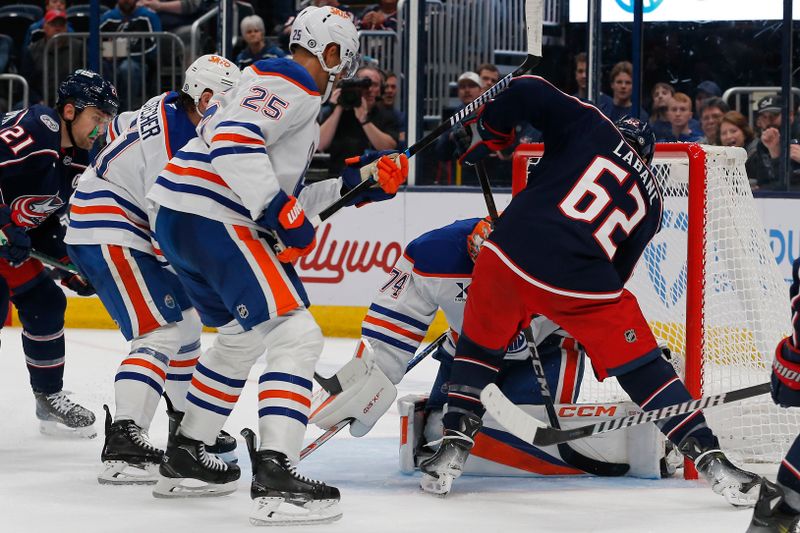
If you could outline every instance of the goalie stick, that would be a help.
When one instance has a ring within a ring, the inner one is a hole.
[[[578,469],[591,474],[608,477],[623,476],[630,468],[630,464],[604,462],[586,456],[566,444],[557,444],[559,454],[564,462]],[[542,363],[540,358],[531,326],[530,325],[523,330],[527,341],[533,367],[543,402],[551,425],[555,428],[560,428],[553,401]],[[479,161],[475,166],[491,221],[493,226],[498,217],[498,212],[494,201],[488,176],[483,161]]]
[[[350,424],[354,419],[348,418],[337,423],[300,451],[300,461],[308,456],[339,432]],[[446,339],[447,332],[443,333],[409,361],[406,368],[406,374],[426,357],[436,351]],[[315,372],[314,378],[319,383],[322,388],[331,394],[338,394],[342,389],[340,384],[335,375],[328,378],[324,378]],[[332,393],[326,386],[333,388],[338,388],[338,392]]]
[[[704,409],[738,401],[768,393],[770,389],[769,382],[749,387],[668,406],[659,409],[569,429],[562,429],[547,425],[525,412],[513,403],[494,384],[487,387],[481,392],[481,400],[489,413],[505,428],[520,439],[537,446],[545,446],[562,443],[594,435],[678,416]]]

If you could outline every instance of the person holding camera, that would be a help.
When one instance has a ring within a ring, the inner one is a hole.
[[[778,95],[768,95],[759,100],[756,107],[758,119],[762,126],[762,131],[754,153],[748,157],[746,164],[747,175],[756,188],[778,189],[783,188],[785,180],[780,171],[781,141],[780,129],[782,121],[782,97]],[[794,176],[800,173],[800,145],[796,139],[792,139],[789,156],[791,160],[791,171],[794,178],[790,181],[795,181]],[[794,117],[790,115],[790,124]]]
[[[339,176],[345,165],[345,159],[355,154],[361,154],[368,150],[382,151],[396,149],[399,141],[399,127],[395,114],[380,103],[380,98],[383,82],[383,76],[379,69],[372,66],[363,66],[358,70],[353,80],[343,80],[333,92],[330,99],[332,106],[328,115],[323,112],[318,150],[330,153],[329,172]]]

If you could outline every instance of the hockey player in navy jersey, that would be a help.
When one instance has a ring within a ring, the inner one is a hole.
[[[469,453],[484,410],[479,398],[482,388],[495,380],[499,360],[520,328],[529,325],[532,315],[544,315],[571,333],[586,349],[599,380],[613,375],[632,400],[645,409],[654,409],[692,399],[670,363],[665,360],[634,296],[624,287],[647,243],[659,229],[662,212],[661,192],[648,166],[653,156],[655,138],[647,123],[631,117],[613,123],[591,105],[565,94],[538,76],[521,76],[512,81],[508,89],[486,105],[474,123],[460,131],[462,160],[471,165],[512,142],[514,125],[525,120],[544,133],[545,154],[529,175],[527,186],[511,200],[478,256],[451,375],[443,444],[434,456],[419,466],[425,475],[421,486],[433,492],[447,492]],[[659,422],[659,428],[695,466],[716,492],[735,505],[753,505],[759,488],[759,477],[734,467],[725,456],[701,411]]]
[[[296,17],[289,37],[293,58],[258,61],[244,71],[240,83],[211,106],[198,127],[198,135],[171,159],[147,195],[159,206],[154,228],[162,251],[179,276],[204,324],[219,328],[214,345],[200,356],[187,396],[186,413],[166,451],[154,493],[158,497],[182,496],[188,491],[224,493],[235,491],[238,466],[209,459],[205,446],[213,444],[237,400],[255,361],[266,351],[267,369],[259,378],[259,443],[254,432],[244,430],[253,468],[251,496],[255,502],[250,521],[257,524],[331,521],[340,518],[338,489],[301,476],[295,471],[309,415],[313,371],[322,349],[322,333],[307,308],[310,303],[292,262],[314,250],[315,230],[309,219],[364,179],[375,178],[375,184],[360,201],[391,198],[408,175],[405,156],[377,154],[352,160],[342,178],[307,184],[302,179],[320,136],[316,117],[338,78],[355,72],[359,43],[357,31],[345,12],[331,6],[306,8]],[[207,483],[201,488],[193,479]]]
[[[800,435],[798,435],[782,462],[778,472],[776,484],[764,479],[757,504],[747,533],[800,533]],[[794,260],[792,271],[793,282],[790,288],[790,296],[793,330],[792,335],[783,339],[777,346],[773,363],[771,382],[771,391],[774,402],[784,407],[800,407],[800,258]]]
[[[46,272],[41,262],[29,256],[31,249],[58,260],[69,261],[63,240],[64,229],[59,220],[78,176],[88,165],[88,151],[99,136],[103,135],[118,109],[116,89],[96,73],[79,69],[59,85],[55,109],[39,105],[0,116],[0,190],[2,194],[0,209],[0,274],[7,282],[23,328],[22,343],[32,388],[36,399],[36,416],[41,420],[41,432],[88,437],[96,436],[93,413],[70,399],[63,389],[64,357],[64,317],[66,298]],[[80,276],[60,270],[61,283],[81,295],[92,295],[95,289]]]
[[[475,259],[490,229],[489,220],[471,218],[429,231],[410,242],[392,269],[386,282],[380,287],[362,323],[362,339],[348,368],[336,372],[345,389],[333,398],[321,391],[313,400],[311,422],[326,430],[346,418],[354,418],[349,429],[354,436],[364,436],[392,404],[396,396],[395,386],[403,379],[407,363],[415,354],[438,310],[442,309],[449,327],[448,337],[433,357],[440,361],[440,368],[425,406],[426,414],[424,436],[428,444],[442,439],[441,419],[455,348],[460,333]],[[533,324],[540,340],[539,352],[557,403],[572,403],[577,400],[583,369],[584,351],[570,335],[551,321],[541,317]],[[501,370],[502,388],[516,404],[542,404],[524,335],[520,332],[507,347]],[[361,379],[353,381],[342,378],[358,367]],[[559,463],[558,457],[544,457],[553,464]]]
[[[154,484],[164,451],[151,445],[147,432],[162,394],[167,398],[168,412],[176,426],[184,410],[186,394],[200,350],[201,323],[176,275],[165,262],[151,231],[152,211],[144,195],[171,157],[196,135],[196,128],[212,97],[233,87],[238,81],[241,73],[235,64],[217,55],[206,55],[199,58],[187,69],[182,90],[169,92],[150,99],[139,111],[123,113],[115,119],[108,131],[109,142],[80,179],[70,203],[70,218],[66,236],[69,255],[96,289],[107,310],[132,347],[115,375],[115,417],[106,406],[105,443],[101,455],[104,467],[97,479],[104,484]],[[214,453],[233,452],[236,440],[223,432],[209,451]]]

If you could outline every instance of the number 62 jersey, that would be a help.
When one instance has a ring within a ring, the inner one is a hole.
[[[527,121],[543,133],[545,152],[539,163],[531,168],[526,188],[515,196],[496,224],[487,245],[500,250],[499,256],[514,269],[522,271],[542,288],[580,297],[619,292],[630,276],[645,247],[659,229],[662,211],[661,193],[652,173],[610,120],[594,106],[567,95],[542,78],[535,76],[521,76],[513,80],[508,89],[487,105],[481,117],[487,129],[500,132],[511,131],[518,121]]]

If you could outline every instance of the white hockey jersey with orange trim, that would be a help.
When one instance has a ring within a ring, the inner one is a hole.
[[[147,196],[158,205],[220,221],[262,230],[255,222],[279,190],[297,197],[310,218],[317,214],[340,196],[341,180],[325,180],[305,187],[303,177],[319,140],[319,127],[316,120],[322,99],[309,72],[292,60],[283,58],[260,61],[245,70],[237,86],[212,102],[198,129],[199,137],[191,141],[169,161]]]
[[[452,357],[462,327],[467,296],[474,265],[467,248],[467,238],[481,219],[475,218],[455,222],[447,226],[427,232],[409,243],[402,257],[397,261],[384,284],[380,287],[362,323],[362,337],[368,339],[380,367],[394,383],[398,383],[404,374],[408,362],[415,354],[438,310],[442,309],[450,329],[443,349]],[[554,323],[542,316],[532,322],[535,337],[540,343],[553,333],[566,338],[567,333]],[[523,359],[529,357],[529,348],[521,332],[508,347],[506,358]]]
[[[195,127],[184,110],[177,105],[178,92],[171,92],[150,99],[139,111],[126,113],[116,119],[108,131],[107,138],[112,139],[81,177],[71,200],[69,224],[65,240],[68,244],[111,244],[129,247],[161,257],[153,238],[150,225],[152,204],[146,200],[146,194],[161,171],[174,154],[196,135]]]

